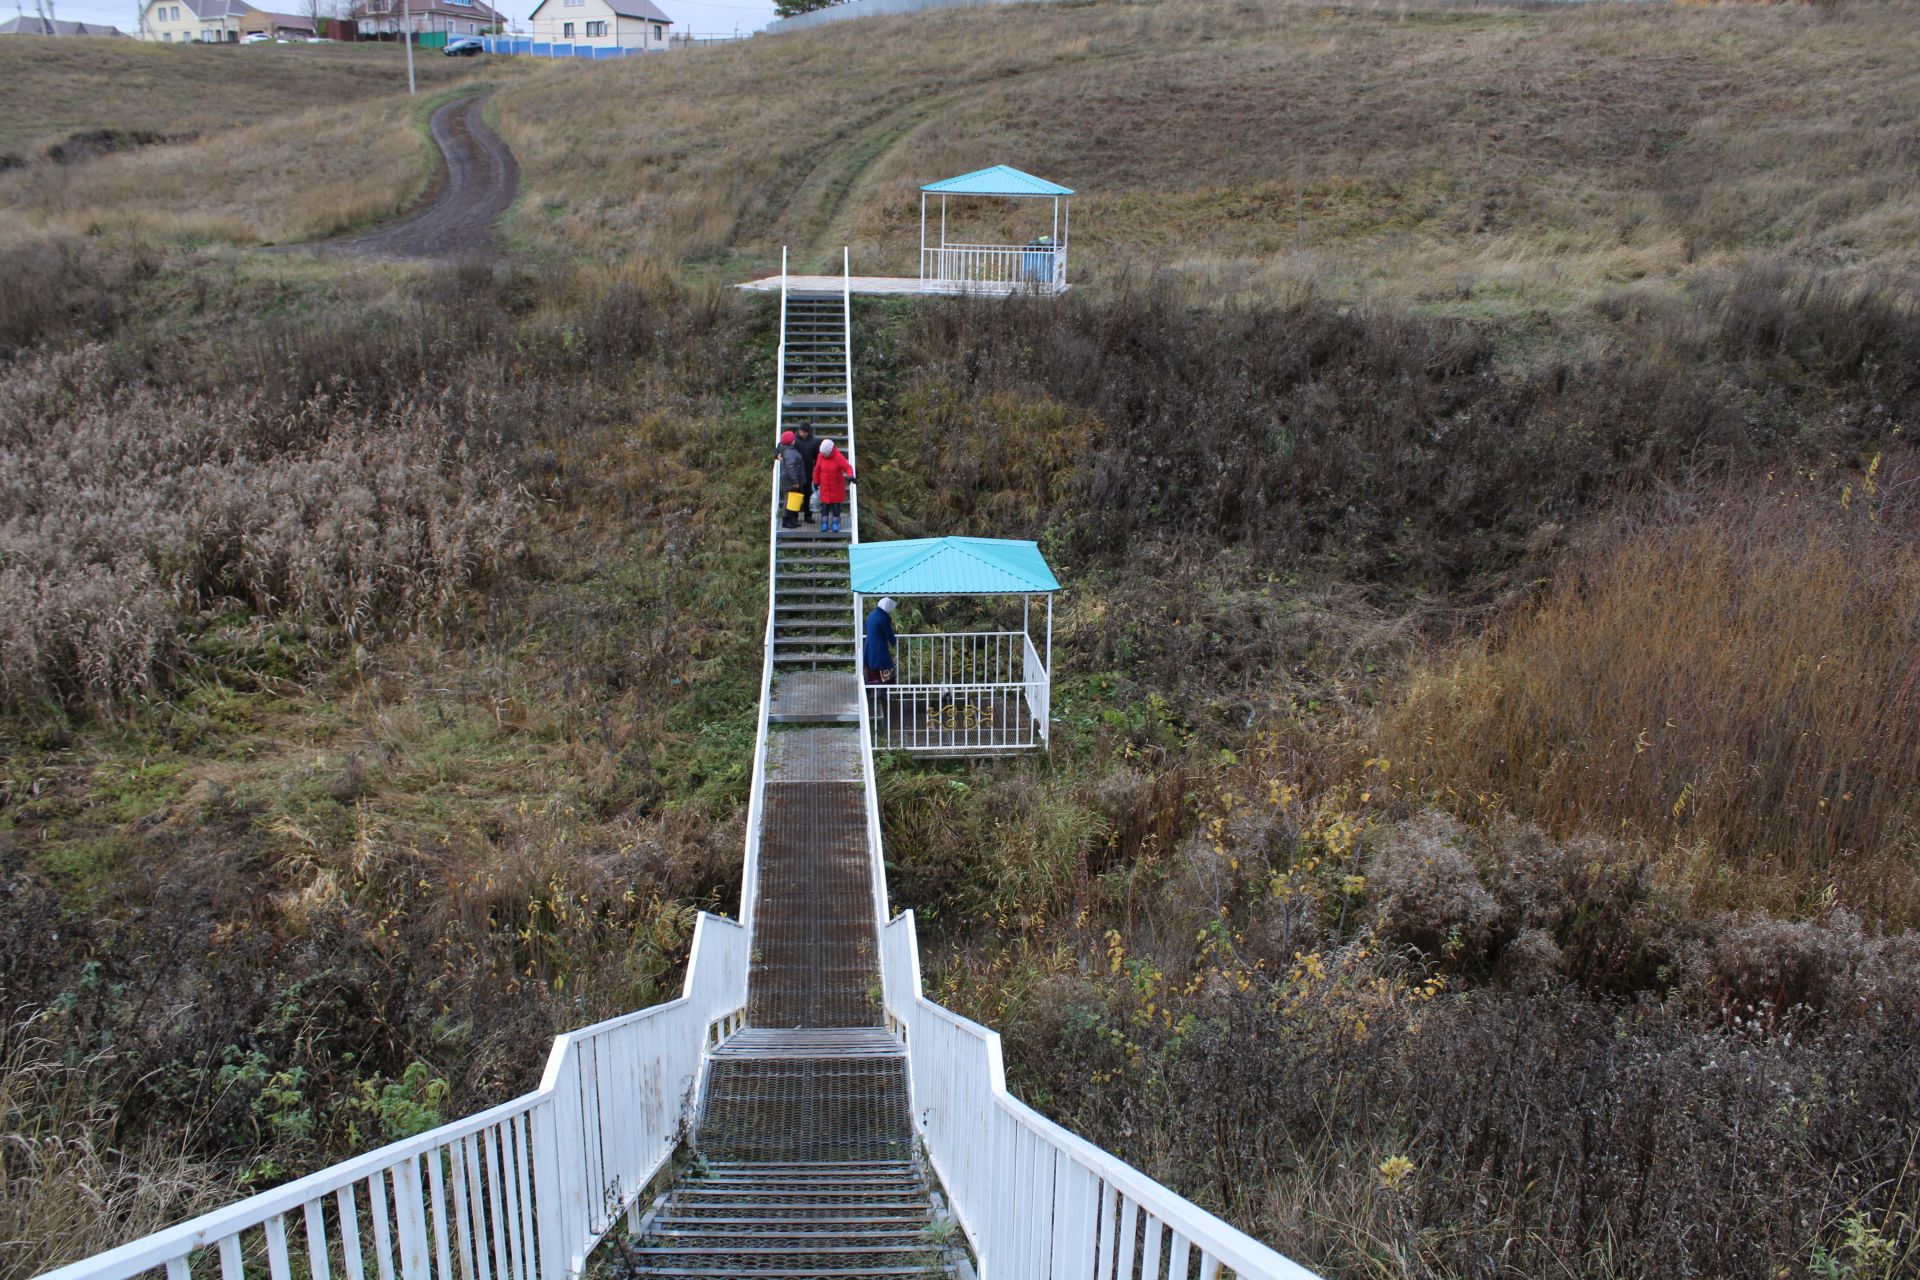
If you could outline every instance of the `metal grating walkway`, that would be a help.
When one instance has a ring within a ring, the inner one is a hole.
[[[767,783],[765,787],[759,897],[755,912],[752,964],[748,990],[748,1024],[765,1027],[842,1027],[883,1025],[872,888],[867,850],[863,787],[855,782]]]
[[[853,613],[845,550],[852,534],[780,529],[775,521],[771,678],[745,1024],[708,1055],[693,1143],[700,1158],[646,1217],[638,1246],[627,1248],[616,1269],[628,1276],[950,1277],[960,1249],[951,1223],[937,1224],[931,1189],[915,1148],[904,1047],[884,1025],[875,890],[867,833]],[[781,332],[788,341],[780,403],[787,425],[804,419],[829,434],[849,422],[844,306],[837,294],[790,296]]]
[[[829,781],[859,783],[861,776],[858,730],[853,728],[793,728],[769,733],[767,776],[773,783]]]

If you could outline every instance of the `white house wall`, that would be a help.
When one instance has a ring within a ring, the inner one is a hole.
[[[179,44],[208,40],[222,42],[238,39],[240,22],[238,16],[201,19],[184,0],[169,0],[169,3],[149,3],[142,16],[139,38],[151,42]]]
[[[668,46],[668,25],[618,15],[605,0],[546,0],[530,22],[534,40],[592,46],[666,50]],[[606,22],[606,34],[589,36],[586,32],[588,22]],[[568,22],[574,25],[572,35],[565,33]],[[657,25],[659,33],[656,37],[654,29]]]

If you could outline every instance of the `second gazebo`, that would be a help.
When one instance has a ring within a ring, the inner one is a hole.
[[[1070,231],[1070,189],[1002,164],[922,186],[920,276],[923,291],[952,293],[969,292],[1007,293],[1021,291],[1060,293],[1067,289],[1067,243]],[[991,244],[949,239],[949,200],[982,198],[1024,201],[1051,200],[1051,231],[1041,231],[1023,244]],[[929,241],[930,212],[938,215],[933,227],[938,241]]]
[[[855,544],[849,548],[850,577],[859,619],[874,598],[945,599],[944,611],[964,621],[960,629],[897,635],[895,683],[867,687],[867,715],[876,748],[953,755],[991,754],[1046,746],[1049,735],[1052,596],[1060,586],[1034,541],[945,537]],[[1036,617],[1035,596],[1044,598],[1044,633],[1034,637]],[[1018,629],[1013,629],[1012,600],[1019,600]]]

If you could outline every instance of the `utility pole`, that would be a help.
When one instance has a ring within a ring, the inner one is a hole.
[[[417,93],[415,77],[410,0],[403,0],[403,20],[405,28],[403,35],[406,51],[406,61],[410,96]]]

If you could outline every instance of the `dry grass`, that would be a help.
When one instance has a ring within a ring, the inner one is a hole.
[[[164,46],[135,41],[67,40],[20,37],[0,43],[0,151],[31,162],[74,132],[97,129],[136,130],[168,135],[225,133],[273,117],[312,108],[338,109],[361,100],[405,93],[405,72],[400,48],[386,45]],[[470,62],[424,55],[415,64],[424,91],[433,92],[474,75]],[[316,118],[311,131],[350,151],[360,141],[349,126]]]
[[[1840,10],[1570,6],[1564,11],[1335,9],[1274,2],[1041,7],[869,21],[677,58],[524,81],[502,97],[501,121],[524,166],[523,239],[555,250],[619,254],[641,245],[685,257],[741,252],[762,261],[784,241],[820,256],[849,241],[866,270],[910,270],[921,181],[1004,160],[1082,189],[1072,225],[1081,280],[1100,280],[1123,266],[1170,265],[1216,287],[1381,295],[1467,312],[1530,314],[1613,281],[1674,277],[1763,248],[1825,267],[1910,269],[1919,222],[1910,123],[1920,106],[1920,26],[1912,3],[1862,4]]]
[[[26,243],[49,234],[130,234],[155,238],[254,244],[308,240],[392,216],[425,190],[437,163],[425,135],[425,108],[446,91],[471,86],[477,77],[470,62],[424,54],[417,59],[424,96],[408,97],[398,51],[377,47],[119,48],[81,57],[66,42],[21,40],[0,51],[0,116],[23,142],[24,167],[0,170],[0,245]],[[146,141],[60,163],[44,155],[46,141],[81,130],[141,131]],[[529,73],[530,67],[505,61],[485,70],[489,79]]]
[[[1573,560],[1540,604],[1414,682],[1387,723],[1382,750],[1409,767],[1410,783],[1469,813],[1518,810],[1560,829],[1619,829],[1674,849],[1679,872],[1707,902],[1762,902],[1791,913],[1817,905],[1823,890],[1874,919],[1912,926],[1920,918],[1920,702],[1920,553],[1915,458],[1904,452],[1836,494],[1752,493],[1743,485],[1710,493],[1608,537]]]
[[[61,1061],[58,1046],[44,1038],[38,1018],[0,1023],[0,1278],[22,1280],[70,1256],[74,1240],[110,1241],[155,1231],[217,1204],[226,1187],[219,1170],[153,1135],[137,1135],[131,1149],[122,1149],[115,1107],[97,1092],[115,1057],[109,1050],[84,1061]]]
[[[60,232],[81,235],[111,234],[247,244],[310,240],[399,213],[426,188],[436,164],[417,102],[402,95],[339,107],[311,108],[188,143],[149,147],[105,156],[74,166],[44,164],[0,175],[0,243]]]

